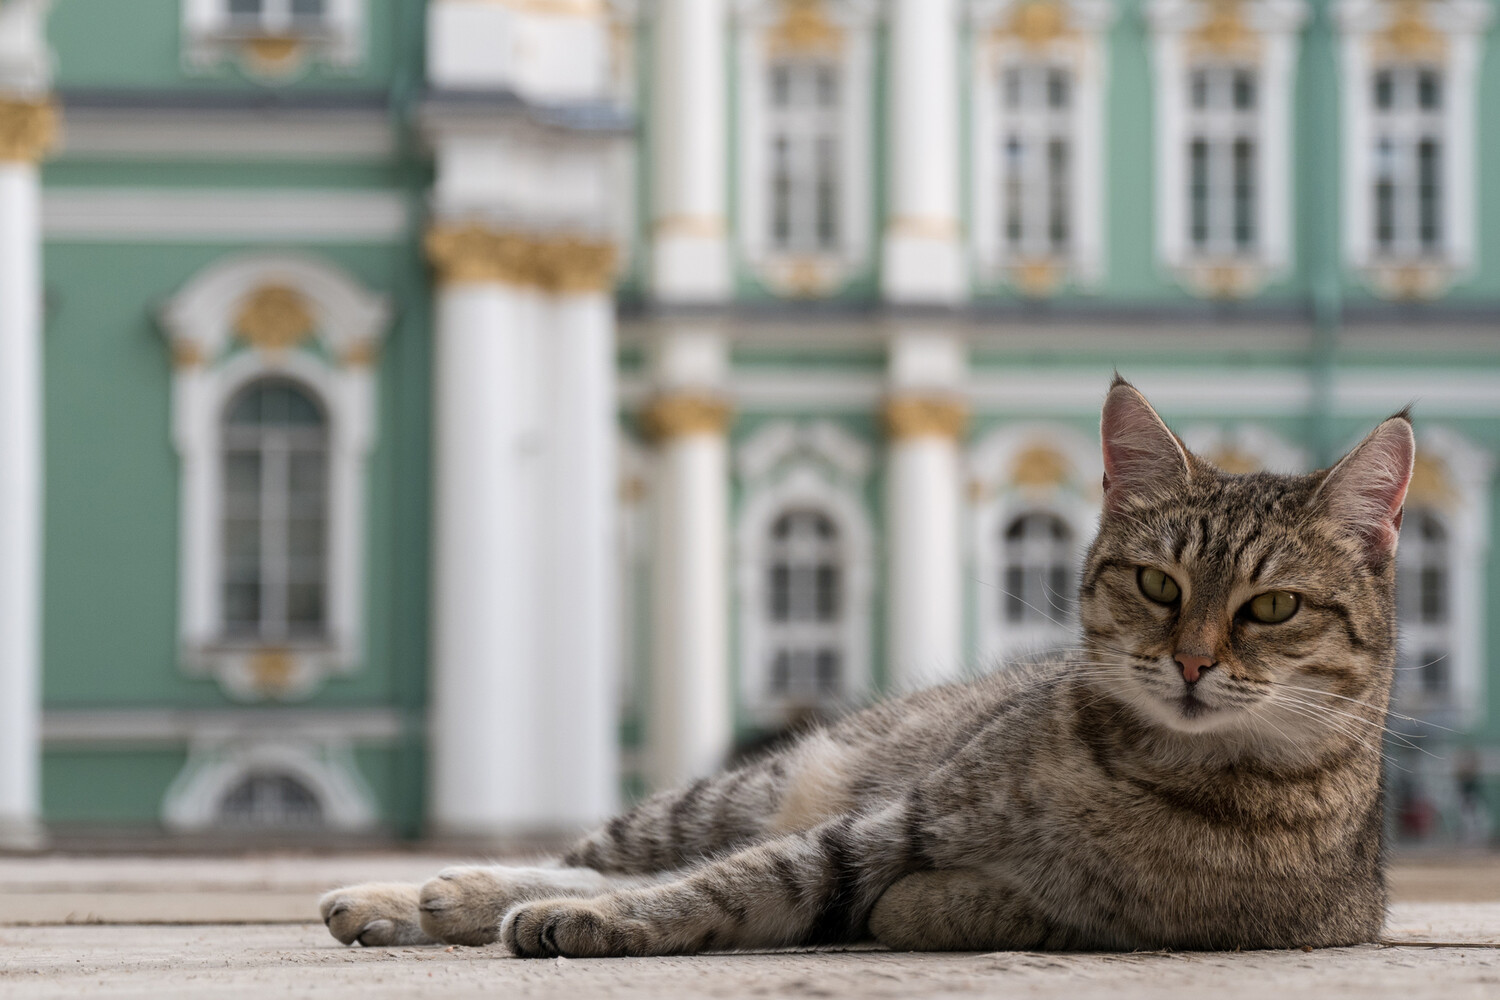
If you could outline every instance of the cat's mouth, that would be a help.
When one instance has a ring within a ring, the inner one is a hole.
[[[1217,711],[1216,709],[1198,698],[1191,691],[1184,694],[1177,700],[1177,704],[1184,718],[1189,719],[1197,719]]]

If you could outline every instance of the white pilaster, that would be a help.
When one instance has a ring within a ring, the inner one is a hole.
[[[959,229],[958,102],[957,0],[892,0],[890,7],[890,71],[889,206],[884,239],[883,292],[891,301],[952,303],[964,299],[967,285]]]
[[[958,441],[967,420],[962,398],[966,360],[962,344],[946,334],[907,333],[892,339],[889,361],[890,395],[886,405],[887,426],[891,438],[888,468],[888,685],[894,690],[905,690],[954,678],[962,672],[961,631],[960,475]]]
[[[652,127],[653,215],[652,278],[654,295],[666,301],[709,301],[728,297],[731,287],[727,234],[727,81],[726,0],[660,0],[656,5]]]
[[[727,531],[728,485],[726,430],[728,411],[719,394],[727,358],[721,336],[710,331],[667,332],[657,347],[656,377],[662,393],[647,411],[646,424],[658,442],[655,494],[658,503],[654,544],[653,632],[648,740],[648,774],[654,787],[667,787],[719,768],[733,740],[729,670]]]
[[[550,770],[548,714],[554,680],[543,658],[542,590],[536,585],[542,545],[537,529],[543,475],[539,347],[534,293],[496,282],[464,282],[442,288],[437,295],[435,342],[433,501],[434,505],[433,630],[429,732],[431,755],[431,821],[444,833],[481,834],[554,825],[550,799],[557,776]]]
[[[0,848],[30,848],[42,845],[40,789],[41,558],[43,479],[40,180],[37,161],[50,142],[54,115],[46,95],[50,60],[43,32],[47,3],[43,0],[17,0],[0,8]]]
[[[550,749],[543,751],[553,772],[553,808],[560,823],[577,826],[599,821],[615,812],[619,790],[618,691],[621,673],[617,641],[616,457],[617,427],[615,392],[613,303],[604,290],[565,294],[549,302],[544,348],[549,353],[548,452],[550,482],[545,516],[551,540],[543,578],[549,597],[547,612],[550,717],[569,724],[552,728]]]

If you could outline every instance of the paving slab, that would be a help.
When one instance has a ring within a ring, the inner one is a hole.
[[[331,885],[366,879],[422,879],[450,859],[404,854],[371,856],[208,858],[0,858],[0,998],[19,1000],[68,997],[243,998],[358,996],[361,1000],[440,997],[634,998],[895,997],[1108,997],[1321,998],[1500,997],[1500,860],[1482,857],[1404,863],[1392,871],[1396,896],[1383,944],[1308,952],[1076,954],[909,954],[870,949],[601,960],[518,960],[498,948],[344,948],[312,917],[316,896]]]

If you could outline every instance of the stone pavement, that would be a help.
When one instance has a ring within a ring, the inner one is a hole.
[[[332,940],[313,916],[316,896],[330,885],[365,879],[420,879],[442,867],[445,860],[404,854],[337,858],[271,857],[237,859],[0,857],[0,996],[8,1000],[60,997],[239,998],[357,996],[362,1000],[416,997],[873,997],[1171,997],[1260,998],[1500,997],[1500,863],[1487,857],[1398,865],[1393,882],[1396,896],[1385,944],[1346,949],[1230,954],[1159,953],[1075,955],[1017,953],[913,955],[871,950],[744,954],[664,959],[519,961],[494,948],[345,949]]]

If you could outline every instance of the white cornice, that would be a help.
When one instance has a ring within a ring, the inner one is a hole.
[[[86,242],[213,242],[246,243],[322,242],[381,243],[404,239],[411,223],[405,198],[397,192],[294,189],[208,189],[88,188],[50,188],[43,193],[43,234],[47,240]]]
[[[239,162],[271,159],[314,162],[380,160],[396,154],[396,137],[387,114],[376,111],[316,111],[227,113],[223,111],[105,109],[70,107],[65,103],[66,126],[59,155],[73,160],[98,157],[160,160],[164,158]]]

